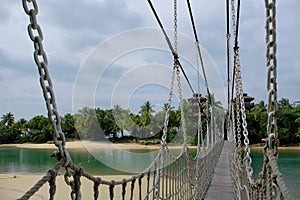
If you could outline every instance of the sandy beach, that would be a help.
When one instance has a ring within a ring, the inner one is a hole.
[[[104,142],[82,141],[73,141],[71,142],[67,142],[66,144],[66,148],[69,149],[122,149],[127,150],[142,149],[146,149],[153,150],[158,149],[161,147],[159,144],[155,145],[146,145],[135,143],[118,143]],[[40,144],[25,143],[23,144],[0,144],[0,147],[12,147],[21,148],[40,149],[57,149],[57,148],[54,144],[50,144],[46,143]],[[300,150],[300,146],[280,146],[279,149],[290,150]],[[251,149],[262,149],[264,145],[265,144],[259,144],[255,145],[250,145]],[[180,145],[173,144],[167,146],[171,149],[179,149],[183,147]],[[198,148],[197,147],[197,146],[189,146],[189,148],[194,149]]]
[[[43,174],[39,175],[32,175],[16,174],[18,175],[10,174],[0,174],[0,195],[1,193],[0,200],[7,200],[18,199],[24,194],[39,180],[43,177]],[[55,198],[59,200],[64,199],[71,199],[70,196],[71,188],[65,183],[63,175],[57,177],[56,182],[57,188]],[[81,184],[82,200],[88,200],[93,199],[93,183],[85,178],[81,178]],[[30,199],[35,200],[45,200],[49,199],[49,184],[47,183]],[[109,199],[109,187],[105,185],[100,186],[100,194],[99,199],[104,200]],[[102,179],[110,181],[111,180],[119,181],[125,178],[132,178],[128,174],[123,176],[101,176]],[[121,185],[115,187],[114,192],[114,199],[121,199]],[[128,194],[126,196],[130,195],[130,184],[128,184],[126,190]],[[146,184],[142,184],[142,190],[146,191]],[[135,191],[134,196],[138,198],[138,191]]]
[[[151,150],[154,149],[158,149],[162,146],[158,144],[156,145],[146,145],[135,143],[119,143],[103,142],[83,141],[74,141],[70,142],[66,142],[66,148],[69,149],[122,149],[126,150],[126,149],[130,150],[139,149],[147,149]],[[57,148],[54,144],[50,144],[46,143],[40,144],[25,143],[23,144],[4,144],[0,145],[0,147],[12,147],[21,148],[40,149],[57,149]],[[169,148],[173,149],[178,149],[182,148],[182,144],[176,145],[177,144],[173,144],[168,146],[170,147]],[[190,146],[190,148],[198,148],[195,146]]]
[[[159,149],[161,145],[144,145],[133,143],[119,143],[117,144],[109,142],[102,142],[82,141],[73,141],[71,142],[67,142],[66,144],[66,148],[69,149],[82,149],[86,148],[103,149]],[[40,144],[25,143],[23,144],[8,144],[0,145],[0,146],[7,147],[25,148],[36,149],[57,149],[57,147],[53,144],[46,143]]]

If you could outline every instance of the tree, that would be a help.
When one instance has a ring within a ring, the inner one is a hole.
[[[126,130],[129,132],[131,132],[135,124],[131,118],[130,115],[130,110],[128,109],[124,109],[119,105],[115,105],[112,111],[114,118],[116,124],[121,133],[121,136],[123,139],[124,135],[124,131]]]
[[[79,135],[82,139],[91,140],[99,140],[103,139],[103,132],[98,122],[96,114],[96,110],[92,108],[87,107],[83,107],[85,108],[79,110],[77,114],[74,115],[74,121],[75,127]]]
[[[68,113],[67,115],[66,113],[62,119],[61,128],[62,126],[62,130],[65,134],[67,139],[68,138],[71,138],[78,139],[78,135],[75,127],[74,117],[70,114]]]
[[[208,98],[210,99],[210,103],[212,107],[213,106],[217,108],[224,108],[222,106],[222,102],[221,101],[217,101],[214,95],[215,94],[210,94]]]
[[[282,99],[278,101],[278,109],[292,109],[292,105],[290,104],[289,99],[285,98],[282,98]]]
[[[174,107],[171,107],[169,111],[168,123],[167,130],[167,135],[166,140],[167,142],[171,142],[174,139],[178,132],[180,126],[181,118],[180,110],[173,110]],[[163,131],[165,120],[166,113],[168,106],[168,104],[164,104],[163,111],[160,111],[158,112],[152,117],[151,122],[151,130],[153,133],[153,138],[160,139],[161,139],[162,135],[163,135]]]
[[[267,113],[266,106],[264,102],[265,101],[260,101],[259,103],[254,105],[255,106],[248,111],[247,112],[247,123],[248,127],[249,139],[252,144],[255,143],[260,143],[262,138],[266,137],[267,133],[266,129],[267,127]]]
[[[116,135],[119,130],[120,130],[116,123],[114,118],[113,111],[112,109],[107,110],[103,110],[98,108],[94,111],[96,111],[97,121],[101,128],[102,133],[107,136],[113,135],[111,136],[114,138],[116,138]]]
[[[278,136],[280,140],[280,142],[284,144],[297,143],[298,139],[297,140],[297,135],[299,128],[298,118],[300,113],[297,113],[297,112],[289,102],[289,101],[290,100],[282,98],[278,103],[278,112],[277,116],[278,126]]]
[[[141,110],[139,112],[140,116],[139,123],[140,128],[141,126],[140,133],[140,137],[145,138],[150,136],[151,131],[151,127],[150,125],[152,117],[153,117],[152,114],[153,113],[155,112],[152,107],[151,103],[148,101],[146,101],[144,105],[141,106]]]
[[[53,128],[51,124],[47,118],[41,115],[37,116],[36,116],[29,121],[27,125],[28,127],[28,136],[25,137],[27,137],[29,141],[26,142],[42,143],[50,141],[54,140],[53,139]]]
[[[11,112],[7,112],[9,113],[4,114],[1,118],[2,121],[5,125],[10,126],[16,121],[14,121],[15,119],[12,113]]]
[[[15,143],[19,142],[20,134],[18,127],[15,123],[15,119],[12,113],[10,112],[8,112],[1,117],[0,128],[0,143]]]

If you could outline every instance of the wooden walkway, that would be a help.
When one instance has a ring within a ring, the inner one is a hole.
[[[218,162],[215,169],[213,177],[204,199],[209,200],[230,200],[234,199],[234,194],[232,182],[230,172],[230,165],[229,163],[230,161],[228,149],[228,145],[227,141],[224,141],[224,145]]]

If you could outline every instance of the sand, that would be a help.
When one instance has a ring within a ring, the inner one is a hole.
[[[116,148],[123,149],[159,149],[161,145],[145,145],[134,143],[117,143],[117,144],[109,142],[101,142],[81,141],[75,141],[71,142],[67,142],[66,144],[66,148],[69,149],[82,149],[86,148],[101,149],[112,149]],[[21,148],[40,149],[57,149],[57,147],[53,144],[49,144],[47,143],[39,144],[25,143],[23,144],[4,144],[0,145],[0,147],[12,147]]]
[[[21,197],[28,190],[39,180],[44,176],[42,175],[26,175],[16,174],[18,175],[10,174],[0,174],[0,200],[8,200],[17,199]],[[63,175],[57,177],[57,182],[56,180],[57,188],[55,199],[59,200],[66,199],[71,199],[70,196],[71,189],[64,181]],[[85,178],[81,178],[81,185],[82,199],[85,200],[93,199],[93,183]],[[30,199],[37,200],[44,200],[49,199],[49,184],[47,183]],[[108,186],[104,185],[99,188],[101,193],[99,197],[102,200],[109,199],[109,192]],[[115,181],[121,180],[124,178],[129,178],[132,176],[126,175],[122,176],[102,176],[101,178],[104,180],[117,180]],[[115,199],[121,199],[121,186],[116,186],[114,191],[115,195]],[[127,188],[128,196],[130,191],[130,184],[128,184]],[[135,191],[134,197],[138,197],[138,191]],[[145,190],[146,185],[143,185],[143,190]],[[136,185],[137,189],[139,187]]]
[[[158,145],[146,145],[135,143],[120,143],[102,142],[82,141],[73,141],[71,142],[67,142],[66,144],[66,148],[69,149],[87,149],[85,148],[92,149],[150,149],[150,150],[154,149],[158,149],[162,146]],[[54,144],[50,144],[46,143],[40,144],[25,143],[23,144],[4,144],[0,145],[0,147],[12,147],[21,148],[40,149],[57,149],[57,148]],[[170,148],[175,148],[179,149],[183,147],[180,143],[179,145],[173,144],[175,145],[169,145]],[[195,146],[190,146],[190,148],[198,148]]]
[[[144,145],[133,143],[120,143],[116,144],[108,142],[101,142],[81,141],[74,141],[72,142],[67,142],[66,144],[66,148],[69,149],[80,149],[85,148],[106,149],[113,149],[117,148],[122,149],[158,149],[161,147],[158,145]],[[22,144],[8,144],[0,145],[1,146],[2,146],[21,148],[40,149],[54,149],[58,148],[53,144],[49,144],[47,143],[39,144],[26,143]]]

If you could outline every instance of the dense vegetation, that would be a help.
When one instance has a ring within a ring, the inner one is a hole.
[[[61,118],[61,127],[68,140],[84,139],[87,140],[102,140],[104,137],[116,142],[158,142],[162,135],[162,131],[165,115],[164,111],[155,112],[149,100],[141,108],[138,114],[131,113],[128,109],[124,109],[117,105],[110,109],[105,110],[98,108],[95,109],[86,107],[80,110],[75,115],[67,114]],[[23,118],[16,121],[13,114],[10,112],[2,115],[0,123],[0,144],[9,143],[23,143],[27,142],[40,143],[51,141],[53,129],[46,116],[36,116],[29,120]],[[290,104],[289,99],[281,99],[278,103],[278,112],[277,116],[279,137],[281,144],[294,144],[300,142],[300,105]],[[267,114],[265,102],[261,101],[253,106],[251,109],[247,110],[247,119],[250,143],[260,143],[262,138],[266,137]],[[172,108],[170,112],[169,119],[167,137],[168,142],[182,139],[180,124],[181,117],[180,110]],[[197,113],[185,100],[184,108],[188,138],[193,144],[197,139]],[[206,119],[202,120],[202,127],[206,129]],[[220,124],[219,128],[223,127]]]

